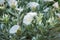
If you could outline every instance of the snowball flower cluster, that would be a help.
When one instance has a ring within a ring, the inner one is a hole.
[[[9,31],[9,33],[13,34],[17,32],[20,27],[19,25],[16,25],[12,26],[12,27]]]
[[[23,19],[23,23],[27,25],[30,25],[35,15],[36,17],[37,15],[37,13],[35,12],[29,12],[28,14],[27,12],[27,16],[26,14]]]
[[[35,2],[29,2],[27,5],[28,8],[33,9],[37,9],[35,8],[39,6],[39,4]]]
[[[10,7],[17,7],[17,1],[15,0],[8,0],[8,3]]]

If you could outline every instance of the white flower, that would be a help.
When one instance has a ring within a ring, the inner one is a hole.
[[[27,25],[30,25],[33,19],[34,18],[29,15],[25,15],[27,16],[24,16],[23,23]]]
[[[44,12],[48,12],[49,11],[49,7],[43,10]]]
[[[30,13],[26,13],[28,14],[24,16],[23,23],[27,25],[30,25],[34,17],[38,15],[37,14],[36,12],[28,12]]]
[[[54,6],[52,7],[59,8],[59,6],[58,2],[56,2],[52,5]]]
[[[53,0],[44,0],[42,1],[49,2],[55,1]]]
[[[13,34],[16,33],[19,28],[19,25],[16,25],[12,26],[12,27],[9,31],[9,33]]]
[[[8,0],[8,3],[10,7],[17,7],[17,1],[15,0]]]
[[[27,5],[28,8],[33,9],[37,7],[38,5],[39,7],[39,4],[35,2],[29,2]]]
[[[6,0],[0,0],[0,5],[3,5],[5,1]]]
[[[35,12],[30,12],[26,14],[31,16],[33,17],[38,15],[37,14],[36,12]]]

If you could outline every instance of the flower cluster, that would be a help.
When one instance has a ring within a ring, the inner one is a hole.
[[[15,0],[7,0],[8,3],[10,7],[17,7],[17,1]]]
[[[27,7],[31,9],[32,10],[36,9],[37,6],[38,8],[39,4],[35,2],[29,2],[27,5]]]
[[[60,31],[60,7],[58,6],[60,6],[59,2],[60,2],[59,0],[0,0],[0,40],[55,40],[57,36],[56,36],[58,32],[60,35],[60,32],[57,31]],[[60,36],[58,37],[59,39],[60,37]]]
[[[27,25],[31,24],[32,21],[35,16],[37,16],[37,13],[35,12],[28,12],[30,13],[26,13],[28,14],[24,16],[23,23]]]

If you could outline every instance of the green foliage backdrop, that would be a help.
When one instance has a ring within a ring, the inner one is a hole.
[[[60,6],[59,8],[60,4],[60,0],[44,0],[46,1],[42,0],[1,0],[0,3],[0,40],[60,40]]]

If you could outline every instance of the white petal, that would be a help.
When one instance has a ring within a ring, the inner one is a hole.
[[[12,5],[17,6],[17,1],[15,0],[8,0],[8,3],[11,8]]]
[[[31,16],[33,17],[38,15],[37,14],[36,12],[35,12],[30,12],[26,14]]]
[[[29,15],[26,15],[23,20],[23,23],[27,25],[30,25],[33,19],[34,18]]]
[[[27,5],[27,7],[32,8],[37,8],[35,7],[39,6],[39,4],[35,2],[29,2]]]
[[[16,33],[19,28],[19,25],[16,25],[12,26],[12,27],[9,31],[9,33],[13,34]]]
[[[59,6],[58,2],[56,2],[52,5],[54,6],[52,7],[59,8]]]

